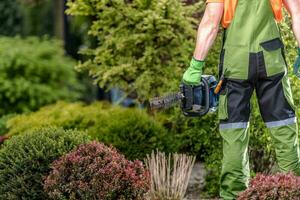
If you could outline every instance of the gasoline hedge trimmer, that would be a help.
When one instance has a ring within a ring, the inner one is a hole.
[[[155,110],[165,109],[173,106],[180,102],[182,111],[185,116],[196,117],[200,117],[205,115],[209,112],[215,112],[217,108],[218,104],[218,94],[222,84],[222,80],[218,83],[215,77],[211,75],[203,75],[201,78],[201,82],[197,86],[193,86],[182,83],[180,85],[180,89],[178,92],[174,92],[166,95],[162,97],[156,97],[150,100],[150,109]]]

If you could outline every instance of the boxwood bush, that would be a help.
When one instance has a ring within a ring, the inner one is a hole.
[[[43,179],[50,171],[50,164],[64,154],[72,150],[79,145],[89,141],[87,134],[82,132],[69,130],[70,131],[64,131],[63,129],[47,128],[41,128],[13,137],[5,142],[0,149],[0,199],[28,199],[32,200],[39,199],[47,199],[47,195],[43,190]]]
[[[82,86],[77,79],[74,69],[74,61],[69,58],[65,57],[63,49],[59,41],[48,39],[41,39],[33,37],[25,39],[22,39],[18,37],[11,38],[7,37],[0,37],[0,100],[1,104],[0,111],[0,116],[4,114],[19,112],[25,112],[31,110],[35,110],[44,105],[55,102],[60,99],[69,100],[74,100],[80,97],[80,93]]]
[[[166,129],[158,122],[147,114],[144,110],[131,108],[123,108],[116,106],[111,106],[105,103],[94,103],[90,105],[86,105],[82,103],[75,103],[71,104],[63,102],[58,102],[57,104],[44,107],[35,113],[19,115],[9,120],[7,124],[9,129],[8,136],[16,135],[35,128],[49,125],[53,126],[62,127],[65,129],[71,129],[86,130],[93,138],[103,142],[106,144],[111,144],[125,154],[127,158],[132,159],[138,158],[142,159],[148,153],[157,148],[160,150],[171,151],[173,147],[172,135],[167,133]]]

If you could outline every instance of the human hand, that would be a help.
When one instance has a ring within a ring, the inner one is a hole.
[[[200,85],[201,81],[202,71],[202,69],[206,62],[197,60],[194,58],[192,58],[189,68],[187,69],[183,75],[183,79],[182,79],[185,84],[190,85]]]

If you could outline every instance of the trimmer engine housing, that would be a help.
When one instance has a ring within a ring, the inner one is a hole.
[[[201,81],[201,83],[197,86],[193,86],[182,83],[180,85],[180,90],[182,94],[183,97],[181,101],[181,108],[185,116],[195,117],[199,117],[204,115],[208,113],[209,112],[215,112],[217,108],[218,104],[218,94],[215,94],[214,91],[218,83],[215,77],[211,75],[203,75]]]

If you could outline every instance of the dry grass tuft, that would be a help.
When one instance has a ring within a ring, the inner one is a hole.
[[[195,156],[189,156],[182,154],[175,154],[166,156],[165,153],[159,152],[152,152],[151,155],[147,155],[145,162],[147,167],[150,172],[151,186],[149,194],[149,198],[152,200],[182,200],[186,192],[191,173],[195,162]]]

